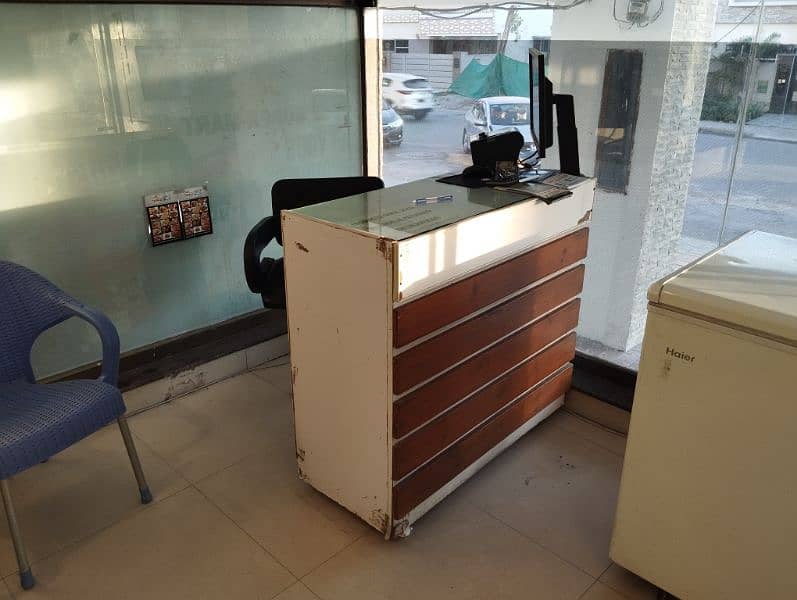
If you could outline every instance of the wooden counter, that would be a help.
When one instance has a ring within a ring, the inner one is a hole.
[[[282,213],[298,466],[301,478],[390,537],[407,535],[415,521],[500,452],[557,409],[570,385],[578,316],[594,188],[592,179],[572,189],[573,194],[551,204],[488,188],[470,189],[425,180]],[[454,194],[451,202],[416,207],[414,198]]]

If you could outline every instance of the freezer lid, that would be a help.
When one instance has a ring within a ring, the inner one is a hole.
[[[746,329],[758,331],[768,336],[791,341],[797,340],[797,240],[764,232],[752,231],[705,256],[696,262],[653,284],[649,289],[648,296],[650,302],[683,310]]]

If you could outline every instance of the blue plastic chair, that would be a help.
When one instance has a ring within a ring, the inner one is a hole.
[[[8,481],[11,476],[42,462],[113,421],[117,420],[138,485],[142,503],[149,503],[152,499],[125,416],[125,407],[121,393],[117,387],[120,348],[118,334],[112,322],[103,314],[78,302],[40,275],[22,266],[9,262],[0,261],[0,487],[19,567],[22,588],[30,590],[34,582],[10,493]],[[72,317],[81,318],[96,327],[102,343],[101,376],[96,380],[74,380],[48,384],[36,384],[29,357],[33,345],[40,333]]]

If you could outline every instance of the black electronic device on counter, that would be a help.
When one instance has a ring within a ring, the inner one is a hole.
[[[491,135],[482,134],[470,142],[470,146],[473,165],[488,170],[491,174],[495,172],[497,162],[517,162],[521,150],[525,142],[523,136],[519,131],[513,130]]]
[[[438,179],[439,182],[471,188],[476,188],[491,185],[517,183],[519,174],[518,161],[520,152],[525,142],[522,134],[516,130],[512,130],[493,135],[481,134],[475,139],[470,142],[471,153],[473,164],[465,168],[461,174],[448,176]]]

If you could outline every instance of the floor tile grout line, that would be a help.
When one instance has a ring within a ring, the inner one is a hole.
[[[576,418],[588,424],[608,433],[621,437],[627,437],[627,433],[612,428],[602,424],[600,422],[583,415],[570,409],[566,405],[561,408],[563,412]]]
[[[253,451],[236,460],[232,463],[225,466],[211,473],[209,473],[195,480],[188,480],[191,485],[197,486],[209,479],[226,471],[237,466],[244,461],[258,454],[262,450],[253,450]]]
[[[628,434],[603,425],[598,422],[576,413],[569,410],[565,407],[562,408],[563,414],[567,414],[585,425],[592,427],[600,431],[616,437],[626,439],[627,441]]]
[[[14,592],[14,591],[8,583],[8,579],[14,575],[10,575],[2,578],[3,582],[3,584],[7,590],[9,595],[10,596],[12,600],[16,600],[17,596]]]
[[[147,510],[153,508],[162,502],[171,498],[189,489],[191,483],[186,480],[188,485],[169,494],[158,498],[153,498],[153,502],[143,506],[143,508],[137,508],[134,512],[125,514],[120,518],[116,520],[67,543],[62,547],[47,554],[30,561],[30,565],[35,577],[35,566],[40,563],[53,557],[60,553],[74,550],[76,547],[94,537],[98,536],[113,527],[127,520],[135,517]],[[19,571],[17,570],[3,577],[4,581],[10,577],[19,575]]]
[[[274,383],[268,379],[260,375],[258,371],[262,369],[258,369],[252,370],[246,372],[253,375],[259,380],[268,384],[275,389],[284,394],[291,395],[291,392],[286,391],[280,388]],[[279,366],[285,366],[283,365],[276,365]],[[289,365],[291,363],[285,363]]]
[[[597,579],[600,580],[608,571],[614,563],[610,557],[610,563],[601,573],[598,577]]]
[[[306,585],[311,592],[318,596],[318,595],[304,580],[309,577],[333,559],[362,539],[370,532],[366,530],[338,551],[315,567],[301,578],[300,581]]]
[[[631,597],[629,596],[623,591],[617,589],[608,582],[602,581],[602,577],[608,572],[615,563],[612,560],[609,565],[603,571],[594,584],[590,586],[587,591],[585,591],[581,598],[593,587],[599,583],[607,587],[616,593],[624,598],[631,600]]]
[[[304,588],[310,592],[313,597],[319,599],[317,600],[322,600],[322,597],[310,588],[305,582],[300,579],[298,583],[304,587]]]
[[[565,432],[575,436],[591,445],[602,449],[619,458],[624,458],[624,453],[620,453],[608,447],[596,442],[581,434],[575,431],[568,429],[563,425],[553,422],[551,427],[555,427]]]
[[[219,379],[201,385],[162,399],[155,403],[130,412],[125,413],[128,418],[134,417],[154,409],[160,408],[166,405],[171,405],[175,401],[180,400],[195,393],[201,392],[216,385],[227,381],[231,379],[251,372],[247,367],[243,370],[223,376]],[[131,388],[131,390],[126,390],[123,394],[136,389],[139,388]]]
[[[201,482],[209,478],[235,466],[257,453],[253,452],[235,463],[217,472],[202,478],[196,482],[191,482],[190,485],[196,489],[210,502],[219,510],[260,547],[271,556],[292,575],[307,588],[312,594],[320,599],[321,597],[304,582],[305,578],[311,575],[325,564],[346,550],[355,543],[364,537],[368,532],[367,530],[357,535],[347,544],[302,576],[297,575],[281,562],[264,546],[250,534],[229,515],[210,497],[201,490],[198,486]]]
[[[167,466],[181,479],[187,484],[183,487],[175,490],[164,496],[158,496],[153,493],[153,502],[143,505],[144,509],[139,508],[132,514],[127,514],[123,515],[118,519],[72,541],[62,547],[47,554],[30,561],[32,566],[39,562],[47,559],[62,551],[66,550],[94,535],[101,532],[146,508],[151,507],[168,498],[190,487],[191,481],[186,478],[161,456],[144,440],[135,434],[131,427],[131,433],[136,440],[136,444],[141,443]],[[130,474],[132,481],[131,486],[136,484],[131,470]],[[18,569],[13,573],[3,576],[6,578],[18,573]],[[110,424],[105,427],[112,428],[114,424]]]
[[[243,349],[244,355],[244,362],[246,369],[250,371],[259,368],[266,366],[267,364],[283,358],[288,357],[289,361],[290,354],[289,349],[287,352],[278,355],[266,360],[262,361],[255,365],[250,366],[249,361],[248,350],[255,346],[251,346]]]
[[[577,600],[582,600],[599,582],[598,578],[596,580],[591,583],[583,593],[579,595]]]
[[[190,484],[191,482],[173,465],[162,455],[146,440],[140,434],[136,433],[135,428],[131,426],[130,428],[132,435],[135,439],[136,444],[141,443],[154,455],[159,459],[180,477],[185,480]],[[146,476],[146,471],[145,466],[142,461],[142,468],[144,468],[145,478]]]
[[[263,367],[259,366],[252,369],[246,367],[242,370],[224,376],[219,379],[212,381],[198,387],[190,389],[172,396],[167,397],[159,401],[154,404],[145,406],[130,412],[125,413],[129,418],[134,417],[164,406],[173,404],[174,401],[181,400],[195,393],[201,392],[214,386],[225,382],[233,378],[249,374],[256,375],[259,380],[269,382],[261,377],[257,376],[255,372]],[[271,384],[274,387],[284,394],[284,391]],[[127,392],[138,388],[131,388],[131,390],[126,390],[123,394]],[[283,365],[274,365],[278,367]]]
[[[183,473],[177,466],[172,464],[167,458],[155,450],[153,446],[138,434],[135,431],[131,426],[131,432],[134,438],[139,441],[153,454],[159,459],[180,478],[186,482],[186,487],[192,486],[194,482]],[[217,473],[227,468],[226,466],[217,471]],[[146,467],[142,464],[145,474],[146,476]]]
[[[251,457],[257,454],[256,450],[238,461],[212,474],[206,476],[195,482],[190,482],[190,485],[195,488],[207,499],[231,520],[249,537],[259,546],[265,550],[269,555],[274,556],[264,546],[253,537],[229,515],[215,502],[198,487],[203,481],[228,469],[232,468]],[[304,583],[304,579],[311,575],[325,564],[347,549],[366,535],[369,531],[367,530],[355,536],[351,541],[305,574],[299,577],[274,557],[277,562],[289,571],[298,581],[303,583],[315,596],[320,598],[317,593]]]
[[[273,600],[290,589],[291,588],[298,583],[301,583],[300,580],[295,578],[295,575],[294,577],[296,580],[287,585],[287,586],[279,591],[275,594],[270,597],[270,600]],[[290,574],[293,575],[293,573]]]
[[[180,470],[179,466],[173,464],[164,456],[156,451],[153,446],[140,435],[135,432],[135,428],[131,426],[131,431],[137,442],[140,441],[151,452],[161,460],[179,476],[191,485],[199,483],[210,477],[218,474],[236,465],[254,455],[257,454],[258,450],[254,450],[240,458],[235,460],[231,463],[225,465],[210,473],[205,474],[201,477],[195,480],[190,478]]]
[[[542,549],[585,574],[589,577],[597,581],[596,577],[571,561],[560,555],[541,543],[490,512],[474,503],[470,503],[476,508],[493,519],[514,531],[537,546]]]
[[[599,580],[601,579],[597,580],[602,584],[609,588],[616,593],[626,599],[633,600],[633,596],[629,596],[625,591],[618,589],[612,585],[608,582]],[[610,565],[609,569],[612,566]]]
[[[257,370],[275,368],[281,366],[290,365],[290,359],[284,362],[275,364],[269,364],[276,360],[290,355],[283,355],[271,360],[263,362],[248,368],[249,371],[253,371]]]
[[[288,572],[295,580],[287,587],[271,598],[273,598],[286,590],[297,581],[302,581],[295,573],[284,564],[270,551],[264,546],[239,524],[222,508],[200,489],[195,484],[190,485],[194,489],[214,507],[240,531],[260,548],[278,564]]]
[[[173,467],[182,477],[188,481],[190,485],[198,485],[212,477],[218,475],[227,470],[237,466],[244,461],[257,455],[265,450],[266,450],[265,446],[246,454],[240,458],[222,467],[195,480],[190,479],[179,472],[176,467]]]

